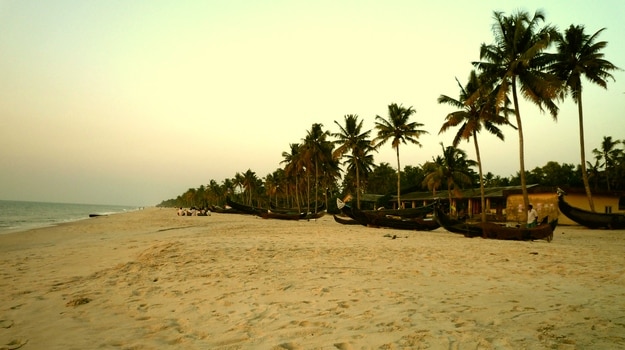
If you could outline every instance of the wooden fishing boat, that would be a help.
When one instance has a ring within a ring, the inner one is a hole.
[[[258,216],[260,216],[264,219],[270,219],[291,220],[299,220],[305,218],[306,214],[302,213],[298,214],[278,213],[272,212],[273,211],[268,211],[264,213],[262,213]]]
[[[303,219],[308,220],[315,220],[320,218],[324,216],[327,212],[326,210],[322,210],[315,213],[307,213],[305,214]]]
[[[269,210],[263,208],[250,206],[242,204],[232,201],[228,198],[226,200],[227,205],[240,212],[247,214],[253,215],[262,216],[262,214],[266,214]]]
[[[335,215],[333,215],[334,221],[340,224],[347,225],[362,225],[357,220],[347,217],[348,218]]]
[[[553,232],[559,221],[556,219],[549,222],[546,216],[539,225],[533,228],[521,227],[511,227],[489,222],[483,223],[468,223],[452,219],[443,212],[439,205],[434,208],[434,217],[441,226],[450,232],[462,234],[468,237],[481,237],[490,239],[511,240],[535,240],[544,239],[550,242],[553,238]]]
[[[368,215],[387,216],[398,216],[404,218],[423,218],[432,213],[434,208],[434,204],[414,208],[394,209],[365,210],[360,210]]]
[[[454,219],[445,214],[438,203],[434,208],[434,217],[437,222],[444,228],[448,231],[453,233],[462,234],[467,237],[483,237],[483,231],[481,227],[472,225],[465,222],[465,221]]]
[[[264,219],[294,220],[307,220],[316,219],[321,217],[325,214],[325,210],[317,213],[303,213],[281,212],[276,212],[273,210],[268,210],[263,208],[244,205],[227,199],[227,204],[234,209],[243,213],[258,216]]]
[[[564,197],[566,193],[558,187],[557,191],[558,197],[558,205],[560,212],[573,221],[583,226],[593,229],[601,228],[614,229],[625,229],[625,215],[618,213],[598,213],[574,207],[565,201]]]
[[[380,227],[406,230],[429,231],[439,228],[440,226],[434,219],[414,218],[405,218],[397,216],[389,216],[371,215],[356,208],[351,207],[339,199],[337,199],[337,206],[342,212],[344,214],[360,223],[361,225],[369,227]]]
[[[274,204],[270,203],[270,209],[272,212],[283,213],[291,213],[291,214],[300,212],[301,211],[297,209],[299,208],[290,208],[278,207]],[[326,208],[325,207],[325,203],[321,203],[314,211],[315,213],[319,213],[323,212]],[[305,206],[301,207],[301,210],[305,212],[306,208]]]

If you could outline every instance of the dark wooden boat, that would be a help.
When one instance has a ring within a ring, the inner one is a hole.
[[[268,210],[263,208],[244,205],[227,199],[226,201],[229,206],[236,210],[246,214],[255,215],[265,219],[293,220],[312,219],[318,218],[324,215],[326,212],[314,213],[294,213],[276,212],[272,210]]]
[[[504,226],[494,223],[478,223],[474,225],[481,226],[484,233],[484,238],[507,240],[536,240],[543,239],[549,242],[553,239],[553,232],[558,224],[558,219],[548,221],[548,217],[545,217],[539,225],[533,228],[521,227],[512,227]]]
[[[438,203],[434,208],[434,217],[437,222],[444,228],[448,231],[453,233],[462,234],[467,237],[483,237],[483,231],[481,227],[472,225],[465,222],[465,221],[454,219],[445,214]]]
[[[303,219],[308,220],[315,220],[320,218],[324,216],[327,212],[326,210],[322,210],[315,213],[306,213]]]
[[[209,209],[210,211],[214,213],[227,214],[245,214],[245,213],[235,209],[231,207],[225,208],[218,206],[211,206]]]
[[[462,234],[468,237],[481,237],[490,239],[511,240],[533,240],[544,239],[550,242],[553,238],[553,232],[558,222],[557,218],[549,222],[546,216],[539,225],[533,228],[521,227],[510,227],[488,222],[484,223],[468,223],[452,219],[444,213],[440,207],[436,206],[434,212],[435,219],[442,227],[451,232]]]
[[[227,205],[240,212],[247,214],[261,216],[266,213],[268,212],[268,210],[262,208],[250,206],[242,204],[232,201],[228,198],[226,200]]]
[[[334,221],[340,224],[347,225],[362,225],[357,220],[347,217],[342,217],[335,215],[333,215]]]
[[[386,216],[398,216],[404,218],[423,218],[432,213],[434,208],[434,204],[424,206],[415,208],[395,209],[366,210],[360,210],[366,213],[371,215]]]
[[[433,219],[415,218],[405,218],[397,216],[388,216],[372,215],[355,208],[349,206],[339,199],[337,199],[337,205],[341,212],[351,218],[359,222],[361,225],[369,227],[381,227],[406,230],[428,231],[436,229],[441,226]]]
[[[270,209],[272,212],[283,213],[292,213],[290,214],[301,212],[296,208],[290,208],[278,207],[271,203],[270,204]],[[314,212],[319,213],[323,212],[326,208],[325,207],[325,203],[321,203],[316,209]],[[302,207],[301,210],[305,211],[307,207]]]
[[[298,220],[302,219],[306,217],[306,214],[303,213],[297,214],[281,213],[277,213],[270,211],[265,212],[259,215],[260,216],[264,219],[270,219],[291,220]]]
[[[569,204],[564,200],[565,192],[559,188],[557,189],[558,199],[558,205],[560,212],[573,221],[583,226],[593,229],[603,228],[612,229],[625,229],[625,215],[618,213],[598,213],[574,207]]]

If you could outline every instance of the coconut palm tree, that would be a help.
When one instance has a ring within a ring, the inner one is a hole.
[[[445,95],[438,96],[438,104],[447,104],[460,109],[447,115],[445,121],[440,130],[439,134],[443,133],[451,128],[459,126],[452,144],[454,147],[458,147],[461,140],[468,140],[473,139],[476,155],[480,181],[481,205],[481,218],[482,222],[486,222],[484,181],[482,167],[479,145],[477,135],[483,129],[494,135],[499,139],[504,140],[504,135],[497,125],[510,125],[507,116],[507,110],[503,110],[503,115],[501,115],[490,98],[491,87],[486,84],[482,84],[479,79],[476,72],[472,69],[467,84],[463,87],[457,79],[456,80],[460,89],[460,94],[458,100]]]
[[[303,169],[303,162],[302,158],[301,145],[296,143],[289,144],[290,152],[283,152],[281,157],[285,158],[280,162],[285,164],[284,168],[286,177],[289,178],[294,179],[294,189],[295,205],[298,209],[298,211],[301,211],[299,195],[299,176]]]
[[[480,52],[480,61],[472,63],[480,70],[482,77],[492,80],[496,105],[500,108],[511,93],[515,112],[517,129],[519,138],[519,155],[521,184],[525,209],[530,205],[526,185],[525,172],[523,127],[519,104],[518,94],[519,90],[525,98],[539,107],[542,112],[546,107],[555,121],[559,109],[554,102],[558,95],[561,84],[555,75],[546,72],[544,68],[547,64],[549,58],[544,52],[557,35],[556,29],[552,26],[539,27],[544,20],[544,14],[539,10],[532,16],[523,11],[519,11],[507,17],[501,12],[494,12],[495,21],[493,28],[495,43],[490,45],[482,44]]]
[[[304,159],[308,161],[307,167],[307,173],[309,173],[309,169],[314,168],[315,190],[315,208],[318,208],[318,199],[319,171],[320,165],[329,163],[332,159],[332,149],[331,142],[326,140],[330,133],[323,130],[323,125],[319,123],[314,123],[304,139],[302,144],[304,156]],[[307,209],[310,213],[310,195],[308,199]]]
[[[572,25],[564,31],[564,35],[559,35],[556,40],[557,46],[557,53],[553,54],[553,63],[549,69],[564,82],[567,92],[570,92],[578,108],[579,131],[582,174],[583,182],[591,210],[595,212],[586,167],[582,97],[582,76],[586,77],[589,81],[607,89],[607,79],[614,79],[610,72],[618,69],[615,65],[604,59],[604,55],[601,51],[608,45],[606,41],[597,41],[598,36],[606,29],[603,28],[591,35],[586,34],[582,25]]]
[[[593,153],[598,161],[603,161],[604,170],[608,192],[611,190],[611,179],[610,174],[613,169],[617,159],[623,150],[616,148],[621,142],[620,140],[613,140],[611,136],[604,136],[601,145],[601,149],[593,149]]]
[[[407,108],[393,103],[388,106],[388,120],[378,115],[376,115],[375,127],[377,130],[377,135],[372,142],[377,149],[390,140],[392,148],[396,149],[397,169],[397,202],[398,208],[401,208],[401,203],[400,194],[401,190],[400,175],[401,170],[400,163],[400,158],[399,145],[410,143],[422,146],[418,139],[422,135],[429,132],[417,128],[425,125],[417,122],[409,122],[410,116],[416,113],[412,106]]]
[[[471,185],[473,180],[471,175],[473,172],[469,168],[478,164],[475,161],[468,159],[466,152],[453,146],[445,147],[442,142],[440,144],[444,155],[435,157],[433,162],[435,165],[434,170],[426,175],[422,183],[435,193],[435,189],[444,183],[446,183],[450,208],[452,203],[452,191],[458,197],[459,191],[464,185]]]
[[[344,126],[338,122],[334,121],[339,128],[339,132],[330,134],[337,139],[334,142],[337,146],[333,153],[333,157],[337,159],[349,153],[348,164],[354,167],[356,190],[356,196],[357,208],[360,209],[360,169],[364,166],[370,151],[372,148],[369,136],[372,130],[362,131],[363,120],[358,121],[358,115],[350,114],[344,116]]]
[[[257,187],[258,177],[257,179],[256,173],[248,169],[243,175],[243,181],[242,183],[244,190],[247,194],[246,203],[251,206],[253,202],[253,194]]]

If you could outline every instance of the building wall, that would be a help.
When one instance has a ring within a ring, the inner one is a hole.
[[[595,211],[601,213],[625,213],[625,211],[619,209],[618,205],[619,203],[619,197],[600,195],[593,195],[592,197],[595,208]],[[590,206],[587,197],[585,193],[566,194],[565,198],[566,202],[573,206],[581,209],[590,210]],[[564,215],[560,215],[563,221],[562,224],[567,225],[578,225]]]
[[[534,194],[529,193],[529,200],[538,213],[539,221],[543,218],[548,215],[550,220],[557,217],[559,225],[579,225],[559,212],[557,195],[552,193]],[[526,214],[523,208],[523,198],[521,194],[508,195],[507,202],[506,213],[507,221],[521,223],[525,221]],[[612,213],[623,212],[619,210],[618,206],[619,198],[606,196],[593,195],[593,201],[597,212],[606,213],[609,207]],[[566,195],[565,200],[571,205],[581,209],[591,210],[585,193]]]
[[[559,218],[559,224],[565,224],[560,221],[564,216],[563,215],[559,215],[557,194],[553,193],[529,193],[529,201],[537,211],[539,222],[546,216],[549,216],[549,220]],[[526,223],[527,212],[527,208],[524,208],[523,198],[522,194],[512,194],[507,197],[506,212],[506,218],[508,222]],[[572,220],[570,224],[574,224]]]

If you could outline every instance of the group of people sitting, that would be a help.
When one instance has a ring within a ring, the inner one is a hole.
[[[184,209],[180,207],[177,212],[178,217],[179,216],[210,216],[211,214],[210,210],[204,208],[198,209],[194,207],[192,207],[188,209]]]

